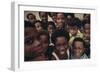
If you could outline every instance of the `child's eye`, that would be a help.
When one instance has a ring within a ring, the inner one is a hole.
[[[37,26],[38,29],[40,26]]]
[[[25,41],[26,46],[27,45],[31,45],[33,43],[33,39],[31,38],[26,38]]]

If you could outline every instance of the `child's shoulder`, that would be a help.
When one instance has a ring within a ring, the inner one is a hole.
[[[79,32],[81,31],[79,29],[78,32],[76,36],[77,37],[83,38],[83,33]]]
[[[88,57],[85,53],[79,58],[82,59],[88,59]]]

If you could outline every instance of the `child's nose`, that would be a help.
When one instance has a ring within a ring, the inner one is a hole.
[[[63,20],[61,19],[58,21],[63,22]]]
[[[75,32],[73,31],[75,30],[71,30],[71,33]]]

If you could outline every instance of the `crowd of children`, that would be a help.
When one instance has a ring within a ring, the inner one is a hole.
[[[34,61],[57,60],[75,59],[86,59],[90,58],[90,14],[83,14],[83,20],[81,20],[77,17],[75,17],[75,13],[70,13],[52,12],[38,12],[38,14],[41,20],[36,19],[36,16],[34,14],[30,13],[26,16],[28,20],[25,20],[24,23],[24,61]],[[52,19],[52,21],[48,21],[48,17]]]

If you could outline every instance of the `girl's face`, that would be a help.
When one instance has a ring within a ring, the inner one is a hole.
[[[35,22],[35,26],[37,30],[38,31],[42,31],[43,29],[41,25],[41,23],[37,22],[36,24]]]
[[[69,26],[69,33],[73,36],[75,36],[77,34],[78,30],[76,26],[71,27],[73,26]]]
[[[53,33],[54,29],[55,28],[51,25],[48,25],[48,31],[50,34]]]
[[[59,13],[59,15],[58,13],[56,18],[57,26],[61,28],[64,26],[65,22],[65,17],[63,13]]]
[[[67,43],[67,39],[66,41],[65,37],[59,37],[57,38],[56,39],[56,43],[55,44],[56,48],[61,55],[65,54],[67,50],[68,44]]]
[[[77,41],[74,43],[74,54],[77,58],[81,58],[79,57],[83,54],[84,50],[84,47],[83,42]]]
[[[45,53],[48,48],[49,44],[48,37],[45,35],[41,35],[40,38],[40,40],[42,44],[44,52]]]

